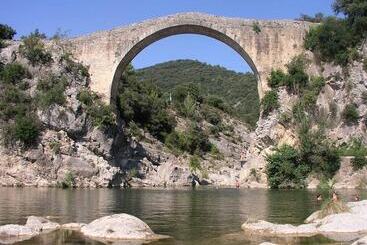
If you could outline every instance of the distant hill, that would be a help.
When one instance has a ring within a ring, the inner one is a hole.
[[[149,80],[156,84],[165,92],[171,91],[176,85],[188,83],[194,83],[199,84],[204,94],[211,95],[215,95],[222,98],[226,102],[233,107],[235,112],[239,118],[253,126],[256,124],[259,114],[259,100],[257,88],[257,80],[254,74],[250,73],[240,73],[218,66],[214,66],[194,60],[175,60],[136,70],[138,80]]]

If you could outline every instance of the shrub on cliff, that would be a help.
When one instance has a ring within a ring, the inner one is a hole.
[[[10,40],[13,39],[13,38],[16,33],[16,31],[11,27],[5,24],[0,24],[0,39],[6,40]]]
[[[39,106],[43,109],[45,109],[54,104],[62,105],[66,102],[66,98],[64,93],[67,85],[67,81],[65,77],[63,76],[59,76],[54,74],[50,74],[40,79],[37,85],[37,90],[36,99]]]
[[[100,128],[107,128],[113,125],[115,125],[116,121],[115,116],[110,105],[105,104],[97,94],[87,89],[84,89],[79,92],[77,96],[78,100],[83,103],[83,106],[87,114],[91,120],[93,124],[93,126]]]
[[[343,118],[346,123],[349,124],[353,124],[357,123],[359,119],[359,114],[356,105],[352,104],[347,104],[344,109],[342,113]]]
[[[75,77],[80,77],[78,76],[85,77],[89,77],[89,75],[88,68],[82,64],[73,60],[72,55],[69,53],[64,53],[60,58],[60,62],[63,63],[64,63],[65,70],[66,72],[71,74]]]
[[[278,69],[279,70],[272,70],[269,78],[268,79],[268,85],[272,88],[276,88],[284,85],[286,80],[287,80],[287,74],[285,74],[282,70]]]
[[[278,95],[276,91],[267,91],[261,101],[261,105],[263,113],[266,116],[271,112],[276,109],[279,108]]]
[[[277,188],[298,187],[305,188],[305,180],[310,170],[308,166],[302,162],[299,156],[299,152],[294,148],[288,145],[283,145],[275,150],[275,153],[266,157],[267,162],[266,171],[270,188]]]
[[[11,63],[4,65],[0,72],[0,80],[5,83],[9,83],[14,84],[20,83],[24,78],[30,78],[30,74],[26,68],[20,64],[18,63]]]
[[[20,46],[19,45],[19,50],[20,54],[27,58],[32,66],[39,65],[46,65],[50,64],[53,60],[52,61],[52,56],[50,52],[46,51],[45,46],[42,39],[46,37],[45,35],[36,30],[37,31],[33,32],[28,36],[22,37],[22,42]]]
[[[356,48],[366,36],[367,32],[367,6],[364,1],[336,0],[333,5],[333,8],[336,14],[342,13],[346,17],[342,19],[333,17],[324,18],[321,24],[310,29],[310,30],[305,39],[305,48],[314,52],[322,61],[333,62],[340,65],[345,66],[347,65],[349,61],[356,58]]]
[[[175,123],[174,118],[169,115],[167,111],[167,105],[159,88],[150,82],[144,81],[137,81],[132,70],[130,72],[129,77],[122,80],[121,82],[121,86],[118,98],[118,104],[122,117],[127,123],[133,121],[141,127],[145,128],[155,137],[162,141],[164,140],[165,136],[173,130]]]
[[[174,131],[168,135],[165,140],[165,145],[170,149],[176,154],[180,154],[184,152],[187,152],[191,154],[196,154],[200,155],[207,152],[211,151],[211,143],[209,142],[208,135],[199,127],[193,123],[192,123],[188,129],[183,133]]]

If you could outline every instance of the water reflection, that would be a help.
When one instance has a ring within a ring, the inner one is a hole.
[[[124,190],[116,189],[79,189],[75,190],[49,189],[21,188],[0,188],[0,225],[11,223],[24,224],[28,215],[49,216],[58,223],[79,222],[87,223],[99,217],[116,213],[128,213],[143,219],[156,233],[172,236],[174,239],[151,243],[155,245],[182,244],[256,244],[267,239],[256,237],[246,237],[240,229],[241,224],[249,218],[267,220],[273,222],[299,224],[311,213],[320,207],[315,200],[315,193],[304,190],[292,191],[270,191],[266,190],[198,188],[194,190],[190,189],[169,190],[141,189]],[[100,243],[86,239],[76,232],[55,232],[45,236],[38,237],[19,244],[100,244]],[[313,241],[328,243],[328,241],[317,238],[301,239],[297,242],[306,243]],[[346,191],[342,194],[349,200],[354,192]]]

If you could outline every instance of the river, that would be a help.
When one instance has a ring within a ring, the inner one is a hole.
[[[248,219],[262,219],[273,222],[282,223],[300,224],[309,215],[321,206],[315,199],[316,193],[305,190],[289,190],[227,189],[203,188],[199,187],[195,189],[127,189],[68,189],[46,188],[0,188],[0,225],[12,223],[24,224],[27,216],[33,215],[40,216],[51,216],[52,220],[60,223],[77,222],[89,222],[102,216],[123,212],[136,216],[144,221],[157,233],[171,236],[171,239],[150,243],[152,245],[168,245],[172,244],[187,245],[195,244],[202,245],[222,245],[257,244],[263,241],[270,241],[270,238],[253,237],[247,236],[241,231],[240,226]],[[102,244],[85,238],[76,232],[64,231],[58,231],[19,243],[20,244],[61,244]],[[286,242],[290,244],[334,244],[330,240],[320,237],[314,237],[301,239],[273,240],[281,243]],[[350,199],[356,191],[342,191],[344,199]],[[367,193],[361,193],[362,197]]]

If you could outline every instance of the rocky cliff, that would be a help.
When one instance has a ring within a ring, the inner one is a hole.
[[[0,144],[0,184],[6,186],[72,186],[81,187],[146,186],[187,186],[193,183],[227,186],[234,186],[237,182],[246,187],[267,187],[265,168],[266,164],[265,157],[281,144],[297,145],[299,143],[296,126],[286,123],[281,116],[290,112],[298,97],[289,93],[284,89],[279,89],[278,94],[280,107],[268,115],[261,115],[255,131],[251,132],[244,123],[225,114],[221,115],[224,123],[229,130],[208,138],[221,154],[209,152],[203,155],[200,168],[193,169],[190,165],[190,154],[176,155],[162,143],[146,132],[142,132],[143,138],[130,136],[123,121],[118,120],[106,127],[94,123],[90,109],[79,97],[81,91],[88,90],[89,77],[80,70],[69,67],[78,67],[78,63],[70,57],[66,60],[67,48],[56,41],[49,41],[45,47],[52,55],[52,62],[48,65],[32,65],[19,51],[20,42],[12,42],[5,48],[1,50],[1,60],[3,64],[20,64],[28,69],[30,76],[22,79],[29,85],[23,90],[32,98],[36,98],[39,82],[53,74],[65,78],[66,84],[64,91],[65,101],[60,104],[55,103],[45,108],[37,107],[36,113],[41,125],[41,130],[36,142],[27,146],[19,142],[14,142],[10,145]],[[367,144],[366,119],[361,116],[354,125],[345,123],[342,113],[347,104],[353,103],[356,107],[359,115],[366,115],[367,108],[364,96],[367,92],[367,74],[361,61],[354,61],[346,70],[329,64],[320,64],[311,53],[305,53],[310,61],[307,72],[311,75],[324,76],[326,83],[317,98],[318,119],[327,122],[326,135],[340,146],[353,138],[359,138]],[[339,187],[355,187],[367,179],[367,169],[353,171],[346,159],[336,177]],[[175,114],[177,124],[176,128],[184,132],[187,120]],[[316,187],[317,177],[309,177],[309,187]],[[366,57],[367,44],[358,51]],[[205,121],[201,124],[202,129],[211,126],[209,122]],[[2,127],[2,136],[6,135],[6,128]],[[97,115],[101,108],[97,107]],[[92,97],[97,101],[99,97]]]

